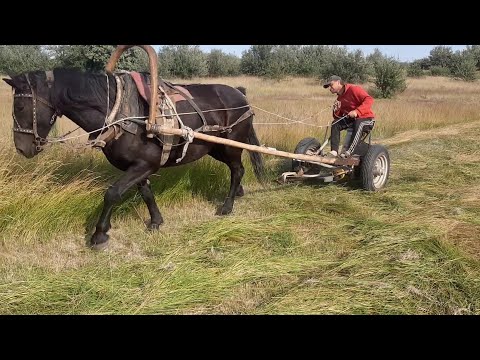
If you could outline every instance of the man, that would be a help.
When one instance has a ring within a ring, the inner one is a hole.
[[[347,157],[354,153],[354,151],[359,142],[364,130],[372,130],[375,123],[374,114],[371,108],[374,100],[361,86],[345,83],[339,76],[333,75],[324,83],[323,87],[328,88],[332,94],[337,94],[337,99],[334,104],[333,109],[333,115],[334,119],[331,131],[331,152],[326,156],[333,157],[337,157],[340,153],[342,157]],[[350,143],[345,144],[341,152],[339,148],[341,131],[349,128],[353,128],[352,139],[346,140]]]

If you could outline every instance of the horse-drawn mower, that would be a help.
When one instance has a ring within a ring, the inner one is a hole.
[[[377,191],[384,187],[387,183],[390,169],[390,160],[388,151],[384,146],[376,144],[366,143],[363,139],[358,145],[353,155],[345,159],[341,158],[336,160],[332,163],[326,163],[324,148],[327,142],[321,144],[316,138],[308,137],[300,141],[296,147],[295,154],[302,154],[312,157],[310,161],[304,159],[306,158],[292,160],[292,171],[283,173],[279,179],[283,182],[308,179],[312,179],[323,180],[324,183],[348,180],[355,180],[360,182],[362,188],[369,191]],[[314,161],[320,155],[320,161]],[[367,134],[363,136],[366,138]]]

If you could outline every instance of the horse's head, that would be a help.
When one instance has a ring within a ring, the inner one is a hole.
[[[14,89],[13,109],[12,111],[13,121],[14,143],[17,151],[26,157],[31,158],[40,152],[45,144],[47,136],[54,123],[59,114],[52,103],[52,98],[51,89],[53,82],[53,72],[44,72],[36,71],[14,76],[10,79],[2,79]]]

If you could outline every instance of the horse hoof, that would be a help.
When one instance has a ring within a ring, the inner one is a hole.
[[[159,230],[160,226],[160,224],[153,223],[149,223],[147,226],[147,229],[150,231],[155,231]]]
[[[108,245],[108,241],[109,237],[107,234],[103,233],[95,233],[92,237],[91,239],[90,246],[93,250],[104,250]]]
[[[97,251],[101,251],[105,250],[108,246],[108,241],[105,242],[97,244],[91,244],[90,247],[93,250]]]
[[[218,209],[216,213],[216,215],[222,216],[230,214],[232,212],[233,208],[227,208],[223,207],[219,209]]]

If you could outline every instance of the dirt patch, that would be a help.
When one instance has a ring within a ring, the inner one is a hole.
[[[461,199],[462,203],[469,207],[480,207],[480,185],[475,185],[477,186],[470,186],[466,188],[457,189],[457,193],[461,193],[462,194]]]
[[[464,252],[474,258],[478,260],[480,259],[480,226],[463,222],[459,222],[447,233],[445,237],[448,242],[460,248]]]
[[[215,307],[213,312],[217,314],[246,314],[251,313],[266,303],[276,294],[280,293],[296,282],[296,278],[290,278],[284,284],[280,279],[274,280],[267,280],[242,284],[234,291],[233,296],[229,299],[227,299]]]
[[[4,267],[8,266],[15,267],[23,267],[28,268],[32,266],[51,270],[52,272],[57,273],[70,269],[77,269],[86,265],[90,261],[89,250],[85,247],[83,236],[79,236],[69,235],[73,238],[66,237],[55,239],[47,243],[40,243],[18,247],[4,247],[0,248],[0,264]]]
[[[454,158],[454,161],[458,163],[467,163],[471,164],[472,163],[476,163],[480,162],[480,158],[478,152],[474,152],[476,153],[464,154],[456,154]]]

